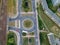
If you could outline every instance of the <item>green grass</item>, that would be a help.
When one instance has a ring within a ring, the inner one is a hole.
[[[26,12],[31,11],[32,11],[32,6],[31,8],[32,3],[31,5],[31,0],[26,0],[22,0],[23,4],[22,2],[22,10]],[[28,7],[26,7],[25,2],[27,1],[28,3]]]
[[[31,32],[28,34],[33,35],[34,35],[34,32]]]
[[[16,0],[8,0],[7,3],[7,9],[8,13],[12,13],[13,12],[13,14],[16,14]],[[14,11],[12,11],[12,10],[13,10]]]
[[[35,41],[34,37],[32,37],[30,38],[31,42],[30,40],[30,45],[35,45]]]
[[[9,32],[7,36],[7,45],[16,45],[16,39],[17,41],[16,37],[17,38],[15,34],[13,32]]]
[[[38,14],[38,24],[39,30],[41,30],[45,27],[44,26]]]
[[[28,38],[23,38],[23,45],[28,45]]]
[[[32,27],[33,24],[31,20],[25,20],[23,24],[24,26],[24,27],[28,28]]]
[[[58,6],[54,7],[51,0],[46,0],[49,8],[55,13],[56,12],[58,7],[56,7]]]
[[[50,45],[48,40],[47,33],[40,32],[42,33],[38,34],[40,35],[40,44],[43,45]]]
[[[59,36],[60,34],[59,35],[60,30],[60,26],[59,28],[48,16],[44,13],[44,10],[43,10],[41,5],[39,5],[38,10],[39,14],[43,20],[50,32],[52,32]],[[57,30],[58,30],[58,31],[57,32]]]
[[[25,38],[23,36],[23,45],[28,45],[28,41],[29,43],[29,45],[35,45],[35,41],[34,37],[27,38],[29,37]]]

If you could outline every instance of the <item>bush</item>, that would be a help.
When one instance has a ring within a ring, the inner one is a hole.
[[[24,36],[26,36],[26,33],[24,32],[21,34]]]

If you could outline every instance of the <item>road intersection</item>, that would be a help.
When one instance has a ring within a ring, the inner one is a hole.
[[[18,0],[18,16],[17,17],[12,19],[10,18],[9,17],[9,22],[17,20],[20,20],[20,28],[12,27],[11,26],[7,29],[12,30],[14,30],[19,32],[20,36],[20,44],[18,45],[23,45],[22,36],[22,31],[25,31],[30,32],[34,31],[35,39],[35,45],[40,45],[39,35],[38,30],[38,25],[37,20],[36,9],[35,4],[35,0],[31,0],[32,4],[32,12],[35,12],[31,15],[33,16],[22,16],[21,12],[22,4],[22,0]],[[24,23],[21,23],[25,20],[23,19],[28,19],[32,20],[34,24],[32,28],[28,30],[25,29],[22,24]],[[22,13],[23,13],[23,12],[22,11]]]

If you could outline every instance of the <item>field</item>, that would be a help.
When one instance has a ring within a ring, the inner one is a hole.
[[[60,30],[60,27],[59,27],[47,16],[44,12],[41,5],[39,5],[38,9],[40,17],[41,17],[49,30],[49,32],[52,32],[60,37],[60,32],[59,34]]]
[[[7,3],[7,9],[8,15],[9,17],[16,16],[16,11],[17,13],[16,6],[16,0],[8,0]]]

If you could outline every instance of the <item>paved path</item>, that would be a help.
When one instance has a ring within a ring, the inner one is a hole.
[[[30,35],[32,36],[28,35],[26,36],[22,36],[23,38],[26,37],[36,37],[34,36]]]

